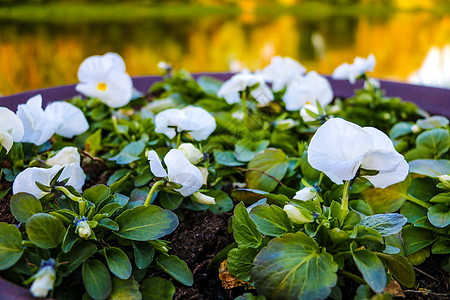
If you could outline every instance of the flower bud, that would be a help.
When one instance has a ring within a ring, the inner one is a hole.
[[[193,197],[194,201],[199,203],[208,205],[212,205],[216,204],[214,198],[206,195],[199,192],[195,192],[193,195]]]
[[[307,223],[312,222],[312,220],[304,216],[298,208],[292,205],[289,204],[284,206],[284,210],[293,223],[299,224],[303,224]]]
[[[374,78],[369,78],[364,81],[364,89],[372,89],[376,88],[379,89],[381,85],[380,84],[379,80],[378,80]]]
[[[418,133],[422,130],[421,129],[418,125],[415,124],[411,126],[411,131],[414,133]]]
[[[85,239],[87,239],[90,237],[91,233],[91,229],[85,217],[83,217],[79,220],[76,220],[76,234],[77,232],[79,236]]]
[[[296,195],[292,198],[294,199],[304,201],[312,200],[317,197],[317,191],[312,187],[306,187],[296,192]]]
[[[440,174],[439,179],[444,186],[448,188],[450,188],[450,175],[441,175]]]
[[[202,173],[203,179],[203,185],[207,185],[208,173],[208,169],[204,167],[197,167],[200,171]]]
[[[30,288],[31,294],[35,297],[39,297],[43,298],[47,296],[49,291],[53,289],[54,282],[56,277],[54,267],[55,262],[52,258],[48,261],[44,261],[42,264],[40,269],[33,277],[34,280]]]
[[[198,163],[202,160],[204,156],[203,153],[192,144],[190,143],[182,143],[178,148],[178,150],[181,150],[192,164],[194,164],[194,165]]]
[[[316,120],[317,119],[313,117],[306,111],[308,110],[318,115],[319,115],[319,111],[317,107],[313,105],[309,104],[307,104],[301,109],[300,114],[301,118],[302,117],[305,122],[311,122]]]
[[[286,120],[275,121],[274,124],[275,127],[280,130],[287,130],[292,128],[298,125],[300,123],[297,121],[292,120],[294,119],[284,119]]]

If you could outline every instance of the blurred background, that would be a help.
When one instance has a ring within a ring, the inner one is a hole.
[[[367,57],[371,52],[375,55],[377,62],[373,76],[393,80],[422,82],[433,85],[450,85],[450,0],[315,0],[153,0],[117,1],[75,0],[71,1],[31,0],[0,0],[0,94],[7,95],[23,91],[77,82],[77,71],[80,64],[86,57],[111,51],[119,53],[124,58],[129,75],[146,75],[161,74],[156,63],[163,61],[192,72],[210,72],[237,71],[244,67],[254,70],[262,68],[270,62],[270,58],[275,55],[289,56],[297,60],[309,70],[314,70],[329,75],[342,62],[352,62],[355,56]]]

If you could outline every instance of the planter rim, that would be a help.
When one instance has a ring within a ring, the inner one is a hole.
[[[387,97],[399,97],[406,101],[415,103],[420,108],[431,114],[443,115],[450,118],[450,89],[422,86],[405,83],[384,80],[380,80],[382,90],[384,90]],[[0,105],[15,111],[18,104],[24,103],[34,95],[41,94],[43,98],[43,106],[50,102],[69,99],[80,94],[75,89],[75,84],[67,85],[29,91],[11,95],[0,97]],[[347,98],[354,95],[354,90],[362,88],[363,84],[362,80],[357,81],[354,85],[345,80],[334,80],[330,76],[326,76],[332,87],[336,98]],[[132,78],[134,87],[141,92],[146,93],[152,84],[163,79],[163,76],[135,76]],[[192,73],[193,77],[197,78],[201,76],[210,76],[220,80],[228,80],[234,73],[214,73],[206,72],[204,73]]]

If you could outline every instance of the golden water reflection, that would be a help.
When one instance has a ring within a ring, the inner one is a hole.
[[[305,19],[289,15],[266,17],[259,16],[215,17],[170,20],[164,19],[141,21],[132,23],[82,24],[46,24],[0,23],[0,93],[5,95],[28,90],[77,82],[76,74],[79,64],[88,56],[113,51],[123,56],[127,65],[127,71],[132,75],[158,74],[157,63],[163,60],[193,72],[229,71],[230,66],[257,69],[265,66],[273,55],[289,56],[298,60],[309,69],[329,74],[342,62],[351,62],[355,56],[367,56],[372,52],[378,61],[373,76],[391,79],[404,80],[420,66],[431,46],[442,47],[450,43],[450,15],[438,16],[425,12],[394,13],[391,17],[330,17],[322,19],[309,18]]]

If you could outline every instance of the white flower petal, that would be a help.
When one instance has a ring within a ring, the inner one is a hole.
[[[52,290],[54,285],[55,278],[56,278],[54,269],[50,266],[45,266],[40,269],[38,273],[36,273],[33,277],[35,278],[30,288],[30,293],[35,297],[43,298],[47,296],[50,290]]]
[[[306,123],[307,122],[315,121],[315,118],[308,114],[307,110],[308,110],[314,113],[319,114],[319,111],[317,107],[313,105],[309,104],[307,104],[301,109],[300,114],[300,115]]]
[[[49,166],[59,165],[63,165],[75,163],[76,164],[80,164],[81,158],[77,148],[75,147],[66,147],[62,149],[57,153],[57,154],[48,159],[47,158],[46,164],[51,165]]]
[[[409,173],[409,166],[405,159],[399,162],[397,168],[391,171],[380,171],[377,175],[371,176],[363,176],[366,178],[377,188],[384,188],[393,184],[404,181]]]
[[[170,139],[174,138],[176,134],[176,130],[172,127],[180,128],[185,121],[186,117],[182,110],[173,108],[174,109],[168,109],[157,114],[154,121],[155,125],[155,132],[164,134]],[[182,129],[178,131],[182,131]]]
[[[365,58],[358,57],[355,58],[353,64],[344,63],[337,67],[334,71],[332,75],[332,79],[342,79],[349,80],[353,84],[355,83],[357,78],[365,73],[369,71],[373,71],[376,62],[374,57],[371,53],[366,60]]]
[[[182,143],[178,148],[178,150],[182,151],[191,163],[195,165],[196,164],[200,162],[203,159],[204,155],[204,154],[191,143]]]
[[[186,131],[189,131],[189,133],[193,139],[199,141],[207,139],[211,133],[216,129],[216,123],[214,117],[210,114],[204,109],[199,107],[191,107],[182,108],[182,111],[185,115],[185,117],[179,128]]]
[[[48,118],[45,114],[42,108],[42,99],[41,95],[36,95],[28,100],[26,104],[22,104],[18,106],[17,115],[23,123],[24,129],[24,133],[23,137],[21,141],[33,143],[39,146],[47,141],[52,137],[55,132],[58,125],[53,120]]]
[[[61,165],[56,165],[49,169],[33,167],[26,169],[17,175],[14,181],[13,186],[13,194],[21,192],[29,193],[33,195],[38,199],[42,198],[46,193],[41,190],[34,182],[38,182],[46,186],[49,186],[51,180],[62,167]],[[63,171],[58,180],[61,181],[68,178],[72,172],[72,167],[65,167]]]
[[[12,111],[4,107],[0,107],[0,132],[5,132],[9,134],[12,139],[12,140],[16,142],[20,142],[23,137],[24,133],[24,127],[22,122],[18,116]]]
[[[182,151],[176,149],[172,149],[167,154],[164,159],[168,169],[168,174],[169,180],[175,183],[181,184],[182,188],[176,190],[185,197],[190,195],[197,191],[201,188],[203,182],[203,178],[202,174],[198,168],[191,164]]]
[[[148,152],[148,156],[147,157],[149,161],[150,165],[151,172],[157,177],[167,177],[168,175],[166,171],[163,167],[160,159],[156,152],[157,151],[152,150]]]
[[[78,78],[80,82],[84,82],[99,81],[106,77],[109,72],[114,71],[125,72],[125,64],[122,58],[118,54],[114,53],[107,53],[102,56],[96,55],[86,58],[82,63],[79,68],[78,73]]]
[[[69,103],[62,101],[51,102],[45,109],[45,114],[48,119],[52,119],[58,126],[56,129],[56,134],[60,135],[66,138],[73,138],[73,136],[79,135],[83,133],[89,129],[89,125],[83,113],[80,109],[73,105]]]
[[[276,56],[271,59],[271,62],[262,72],[265,81],[272,82],[272,89],[275,91],[280,91],[291,82],[298,76],[305,74],[306,70],[301,64],[291,58],[287,57]]]
[[[305,187],[295,193],[297,194],[292,198],[294,199],[304,201],[306,201],[314,199],[317,195],[317,191],[312,187]]]

